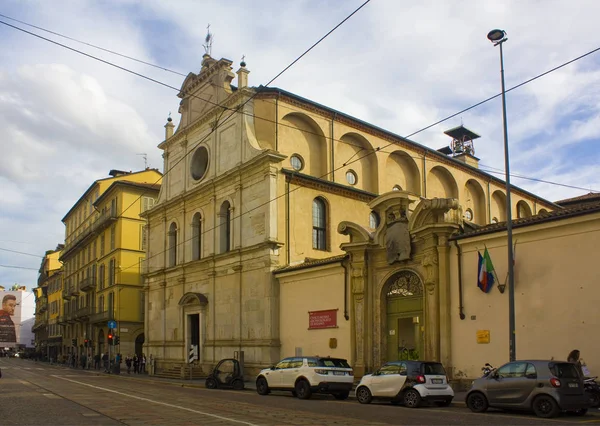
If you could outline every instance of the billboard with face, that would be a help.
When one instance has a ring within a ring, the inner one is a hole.
[[[12,292],[0,291],[1,308],[0,309],[0,347],[15,347],[18,342],[18,331],[20,331],[21,317],[21,306],[22,292]]]

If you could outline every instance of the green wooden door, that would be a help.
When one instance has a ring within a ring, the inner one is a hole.
[[[387,361],[392,361],[404,359],[418,359],[423,352],[422,345],[423,340],[421,330],[423,319],[423,312],[422,307],[423,301],[422,297],[401,297],[388,297],[387,302]]]

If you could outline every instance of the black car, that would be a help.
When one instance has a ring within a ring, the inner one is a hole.
[[[223,359],[215,366],[213,370],[207,378],[204,385],[209,389],[226,388],[232,388],[236,390],[243,390],[244,386],[243,375],[239,361],[235,359]]]

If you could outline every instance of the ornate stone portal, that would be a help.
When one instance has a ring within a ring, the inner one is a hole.
[[[400,327],[414,327],[415,339],[413,345],[419,345],[420,350],[414,349],[419,357],[451,364],[449,348],[449,328],[444,325],[449,319],[448,237],[459,230],[459,217],[453,212],[458,209],[457,199],[419,199],[408,193],[394,190],[375,199],[370,204],[371,209],[386,219],[372,234],[358,224],[341,222],[337,231],[350,236],[350,241],[341,246],[349,255],[349,267],[352,272],[351,317],[354,329],[352,347],[356,374],[360,376],[380,366],[396,353],[391,347],[388,352],[388,342],[402,346],[402,342],[394,338]],[[396,296],[401,296],[402,302],[389,301]],[[409,206],[418,201],[413,210]]]

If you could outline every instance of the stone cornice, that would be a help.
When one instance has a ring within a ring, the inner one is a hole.
[[[281,169],[286,178],[286,182],[299,185],[300,186],[338,195],[365,202],[369,202],[374,199],[377,195],[369,192],[347,187],[343,185],[296,172],[285,169]]]

